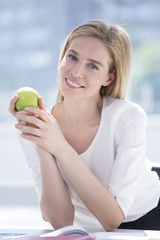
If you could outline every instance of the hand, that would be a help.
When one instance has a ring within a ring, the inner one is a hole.
[[[16,94],[15,97],[14,95],[10,101],[9,106],[9,111],[17,120],[18,123],[19,120],[17,118],[17,114],[18,112],[16,109],[15,105],[18,99],[18,97]],[[24,124],[26,123],[22,122],[21,121],[21,125],[23,123]]]
[[[18,97],[16,94],[10,101],[9,108],[9,112],[15,117],[16,117],[16,113],[17,113],[15,106],[16,101],[17,103]]]
[[[9,104],[9,112],[18,120],[16,121],[20,123],[20,122],[17,116],[17,113],[23,113],[23,111],[18,112],[16,109],[15,105],[18,99],[18,96],[16,95],[12,97]],[[39,108],[43,110],[44,109],[46,109],[45,105],[42,99],[42,97],[40,97],[39,96],[38,101]],[[27,123],[21,121],[21,124],[25,125],[26,124],[27,126]]]
[[[39,97],[39,109],[32,108],[30,107],[26,107],[23,111],[17,112],[16,116],[18,120],[18,124],[15,125],[17,129],[19,129],[22,133],[22,137],[26,139],[34,142],[39,145],[43,147],[48,151],[55,156],[60,151],[62,151],[62,149],[65,145],[67,143],[62,133],[58,123],[54,117],[47,111],[44,103],[41,97]]]

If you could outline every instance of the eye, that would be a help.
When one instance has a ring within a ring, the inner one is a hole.
[[[69,53],[68,58],[74,61],[77,61],[77,57],[71,54],[70,55]]]
[[[98,70],[98,67],[94,64],[90,64],[89,67],[94,70]]]

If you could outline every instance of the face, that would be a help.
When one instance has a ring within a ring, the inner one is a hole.
[[[113,80],[113,76],[108,73],[109,69],[109,62],[110,58],[109,53],[106,47],[102,41],[93,37],[83,36],[74,39],[71,44],[64,57],[59,67],[59,72],[60,86],[61,94],[65,97],[73,98],[74,99],[99,98],[100,94],[100,90],[101,86],[106,86],[110,84]]]

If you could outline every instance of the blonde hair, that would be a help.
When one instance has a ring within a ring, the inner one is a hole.
[[[102,86],[99,93],[103,96],[108,95],[115,98],[124,99],[127,97],[130,79],[131,57],[131,44],[130,39],[126,31],[121,27],[117,25],[107,25],[104,21],[98,20],[91,20],[86,23],[79,26],[72,31],[67,37],[60,54],[59,65],[62,60],[70,46],[73,40],[81,36],[88,36],[95,37],[99,39],[104,43],[108,50],[110,54],[109,73],[115,71],[115,78],[113,82],[108,86]],[[57,98],[57,102],[61,101],[65,98],[61,94],[60,89]]]

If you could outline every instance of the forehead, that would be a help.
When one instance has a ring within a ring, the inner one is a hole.
[[[69,46],[68,52],[71,49],[75,50],[78,54],[83,56],[86,57],[98,60],[104,61],[109,59],[109,52],[105,44],[99,39],[95,37],[85,36],[81,36],[76,38],[71,42],[70,48]]]

